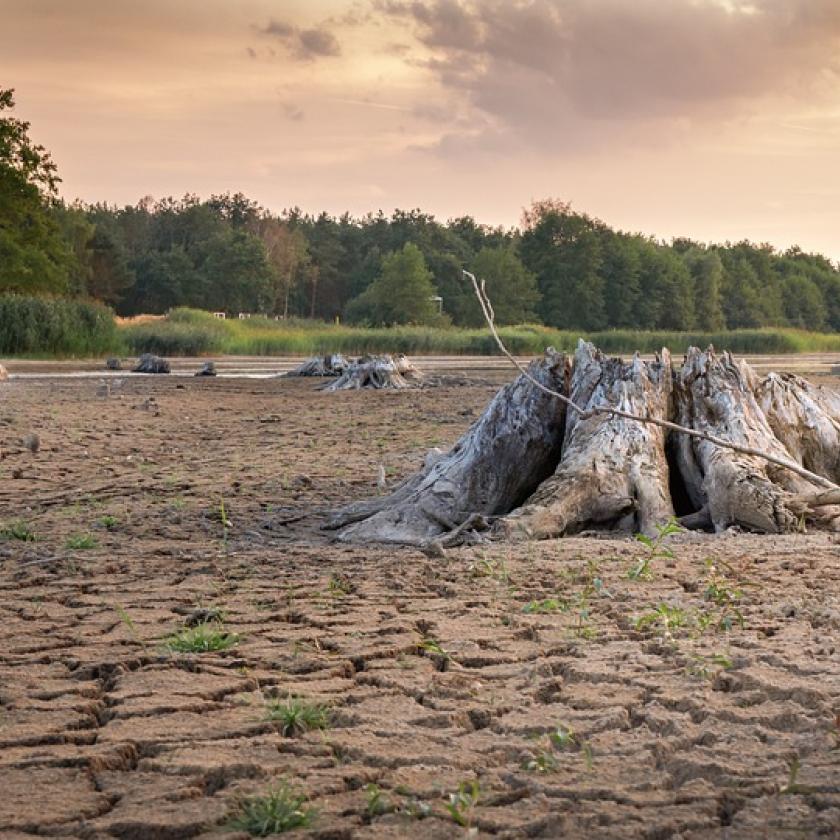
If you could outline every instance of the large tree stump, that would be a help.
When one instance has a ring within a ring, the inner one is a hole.
[[[359,542],[374,541],[420,545],[453,532],[471,522],[477,524],[480,518],[506,513],[514,505],[524,501],[553,469],[559,456],[565,421],[565,406],[554,397],[538,389],[521,375],[497,394],[483,415],[447,454],[429,460],[420,472],[403,483],[390,495],[346,507],[333,517],[326,527],[343,529],[339,535],[340,540]],[[529,368],[530,375],[550,389],[563,391],[567,389],[568,361],[565,355],[548,350],[543,359],[533,362]]]
[[[518,538],[545,538],[595,529],[650,533],[677,513],[685,526],[721,530],[734,526],[767,534],[796,530],[808,523],[840,531],[840,401],[840,395],[813,386],[797,376],[771,374],[761,381],[745,362],[736,362],[730,354],[690,348],[680,369],[674,372],[667,350],[650,362],[607,358],[588,343],[580,342],[573,361],[552,351],[528,369],[539,384],[572,401],[570,407],[523,375],[497,393],[485,412],[448,454],[429,462],[390,495],[350,505],[335,515],[327,527],[340,528],[339,540],[423,544],[436,539],[447,545],[459,541],[471,527],[493,525],[492,534]]]

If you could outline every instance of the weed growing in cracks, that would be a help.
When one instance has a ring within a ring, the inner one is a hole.
[[[632,580],[642,580],[647,581],[652,579],[652,565],[656,559],[673,558],[673,552],[665,545],[665,541],[669,536],[678,533],[682,530],[674,518],[664,524],[656,526],[657,535],[652,538],[640,533],[635,535],[635,539],[647,547],[648,551],[628,573],[628,578]]]
[[[168,637],[165,642],[165,646],[172,652],[187,653],[200,653],[226,650],[238,644],[241,638],[236,634],[226,631],[220,622],[205,622],[192,627],[186,628]]]
[[[245,831],[253,836],[264,837],[289,831],[293,829],[311,825],[316,813],[314,809],[307,807],[307,796],[284,781],[277,786],[271,789],[264,794],[248,797],[241,802],[238,812],[229,820],[227,827],[236,830]]]
[[[290,737],[312,730],[323,730],[329,728],[330,718],[330,711],[326,706],[309,702],[300,698],[290,696],[285,699],[274,698],[267,703],[266,714],[266,719],[278,723],[281,734]]]

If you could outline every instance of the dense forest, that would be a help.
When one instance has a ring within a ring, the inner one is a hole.
[[[711,245],[680,238],[667,244],[639,234],[620,232],[558,200],[539,201],[524,212],[521,227],[509,230],[483,225],[468,216],[442,222],[418,209],[357,217],[306,214],[295,208],[276,215],[241,194],[142,200],[130,207],[65,202],[58,199],[56,169],[47,152],[28,139],[29,124],[12,117],[13,92],[0,90],[0,293],[42,294],[94,299],[111,305],[119,314],[161,313],[178,306],[376,325],[405,323],[474,326],[481,323],[480,311],[461,272],[464,267],[484,278],[500,324],[540,322],[553,327],[589,331],[616,328],[683,330],[713,330],[768,326],[791,326],[820,331],[840,331],[840,272],[828,259],[793,248],[785,252],[747,242]]]

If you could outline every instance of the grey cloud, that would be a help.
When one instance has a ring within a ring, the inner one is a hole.
[[[324,25],[305,29],[301,29],[286,22],[272,19],[267,25],[259,30],[262,34],[281,40],[295,58],[305,61],[325,57],[333,57],[341,54],[341,46],[334,34]]]
[[[325,29],[321,28],[301,30],[299,34],[300,45],[301,51],[307,55],[320,56],[334,56],[339,55],[341,51],[339,42],[332,33]]]
[[[374,0],[378,12],[407,23],[428,53],[422,64],[438,78],[442,86],[463,98],[495,124],[500,139],[527,138],[537,142],[563,144],[571,136],[584,143],[596,142],[616,125],[633,133],[637,123],[677,132],[685,123],[749,113],[775,97],[814,97],[837,83],[840,72],[840,4],[835,0],[758,0],[725,4],[717,0],[562,0],[436,0],[430,1]]]

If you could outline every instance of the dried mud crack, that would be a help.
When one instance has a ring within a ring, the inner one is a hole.
[[[126,381],[122,397],[97,398],[92,381],[6,382],[0,398],[0,524],[26,522],[36,541],[0,540],[0,612],[5,631],[0,660],[0,837],[183,838],[216,836],[237,801],[287,777],[306,792],[319,813],[303,836],[451,838],[464,834],[445,807],[460,785],[478,779],[478,800],[463,810],[479,835],[496,837],[693,838],[836,837],[840,818],[840,546],[830,534],[669,536],[670,557],[654,557],[647,575],[635,575],[647,550],[633,539],[568,539],[457,548],[438,559],[409,548],[336,545],[320,529],[325,509],[376,495],[380,462],[391,485],[418,470],[431,447],[452,445],[494,394],[491,386],[324,395],[305,380]],[[291,698],[328,708],[329,725],[285,734],[267,711]],[[166,641],[204,619],[238,637],[226,650],[174,652]],[[35,455],[17,443],[35,428],[42,446]],[[152,396],[159,412],[136,409]]]

